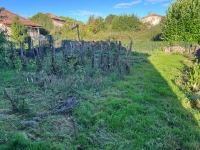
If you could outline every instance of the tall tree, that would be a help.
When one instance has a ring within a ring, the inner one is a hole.
[[[27,35],[27,30],[26,28],[22,23],[21,21],[20,23],[19,16],[16,16],[13,20],[11,26],[11,34],[12,32],[11,40],[14,42],[18,43],[24,41]]]
[[[95,19],[97,24],[98,30],[98,31],[102,31],[105,30],[106,26],[105,25],[104,18],[100,16]]]
[[[37,13],[37,14],[31,17],[30,20],[31,20],[41,25],[42,27],[41,31],[40,29],[41,34],[45,35],[50,33],[53,29],[54,26],[53,25],[52,19],[46,14],[41,13]]]
[[[88,20],[87,24],[88,26],[88,30],[95,34],[99,32],[100,31],[102,31],[106,29],[105,23],[103,17],[100,16],[96,17],[93,15],[91,15]]]
[[[111,14],[109,15],[105,18],[105,23],[109,25],[111,25],[114,18],[115,17],[117,16],[113,14]]]
[[[162,35],[163,40],[172,41],[198,41],[198,40],[200,36],[200,10],[199,12],[200,5],[200,1],[198,0],[177,0],[173,2],[172,2],[168,9],[166,13],[166,20]]]
[[[88,26],[88,30],[93,33],[96,34],[98,31],[98,26],[94,15],[91,15],[88,20],[87,24]]]

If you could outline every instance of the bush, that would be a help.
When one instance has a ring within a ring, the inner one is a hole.
[[[190,89],[193,91],[198,91],[200,88],[200,66],[198,62],[198,60],[196,60],[196,61],[190,69],[189,76],[189,80],[188,84]]]

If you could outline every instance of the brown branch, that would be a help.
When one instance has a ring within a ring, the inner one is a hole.
[[[4,93],[9,100],[10,100],[12,107],[13,111],[15,112],[19,111],[19,109],[16,105],[14,101],[9,95],[6,90],[6,88],[4,88]]]

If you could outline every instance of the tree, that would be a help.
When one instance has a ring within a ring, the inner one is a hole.
[[[93,33],[95,34],[106,29],[105,23],[103,17],[99,16],[98,16],[96,19],[94,15],[91,15],[88,20],[87,24],[88,26],[88,30]]]
[[[6,41],[6,38],[5,31],[4,31],[0,29],[0,51],[2,49],[3,45]],[[1,12],[1,11],[5,10],[3,9],[5,8],[0,7],[0,14]],[[4,17],[0,15],[0,22],[1,20],[1,19]]]
[[[7,39],[7,32],[0,28],[0,64],[2,67],[2,64],[6,64],[5,61],[6,63],[6,59],[7,57],[6,52],[4,44],[6,44],[8,42]],[[0,8],[0,13],[1,15],[1,11],[5,10],[3,9],[5,8]],[[0,22],[1,20],[1,19],[4,17],[0,15]]]
[[[39,13],[36,14],[29,19],[39,24],[43,27],[40,31],[40,32],[42,35],[46,35],[50,33],[53,29],[54,28],[52,20],[47,14]]]
[[[96,34],[98,32],[98,28],[96,20],[94,16],[95,15],[91,15],[88,20],[87,25],[88,23],[88,30],[93,33]]]
[[[24,41],[27,36],[27,30],[25,26],[20,22],[19,17],[20,16],[16,16],[13,20],[11,26],[11,34],[12,32],[11,40],[14,42],[18,43]]]
[[[162,36],[163,40],[170,41],[198,41],[200,34],[200,10],[199,12],[200,5],[200,1],[198,0],[177,0],[173,2],[172,2],[168,9],[166,13],[166,20],[165,25],[163,29]]]
[[[97,24],[98,32],[101,31],[105,30],[106,28],[105,23],[103,17],[100,16],[95,19]]]
[[[7,41],[6,38],[6,31],[3,31],[0,27],[0,51],[3,47],[3,44]],[[5,10],[3,9],[5,8],[0,7],[0,14],[1,12],[1,11]],[[1,20],[1,19],[4,17],[0,15],[0,22]]]
[[[111,14],[109,15],[105,18],[105,23],[109,25],[111,25],[114,18],[115,17],[117,16],[113,14]]]
[[[129,31],[138,30],[141,24],[141,23],[138,17],[137,18],[134,14],[130,15],[125,15],[127,14],[123,15],[122,15],[114,17],[113,21],[112,22],[112,30],[115,31]]]

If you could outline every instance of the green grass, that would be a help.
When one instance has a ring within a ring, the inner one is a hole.
[[[135,64],[131,76],[126,76],[123,80],[116,83],[115,87],[113,87],[112,92],[108,92],[106,88],[104,92],[107,92],[107,97],[103,99],[101,98],[95,101],[93,116],[90,116],[90,121],[86,126],[83,121],[84,114],[79,121],[80,126],[84,125],[83,132],[87,135],[85,138],[92,140],[94,144],[93,147],[101,149],[198,149],[200,145],[198,141],[200,140],[198,120],[195,116],[199,116],[199,111],[195,111],[191,109],[189,101],[183,91],[181,91],[173,81],[181,72],[180,71],[188,61],[181,55],[167,55],[160,53],[153,54],[148,58],[144,56],[139,59],[143,59],[139,64]],[[112,138],[104,140],[101,134],[106,134]],[[89,150],[91,145],[87,143],[83,143]],[[79,118],[80,114],[78,113],[76,117]],[[83,139],[79,138],[81,142]],[[84,131],[88,128],[87,132]]]
[[[59,149],[86,149],[91,150],[95,149],[110,150],[116,149],[119,150],[124,149],[128,150],[139,149],[153,150],[160,149],[189,149],[199,149],[200,145],[200,119],[199,110],[192,108],[189,100],[187,91],[182,76],[184,68],[192,63],[183,54],[165,54],[159,51],[149,52],[149,55],[142,53],[134,53],[133,58],[133,65],[130,75],[123,76],[122,78],[118,78],[114,73],[104,78],[98,73],[97,78],[93,79],[87,88],[83,87],[88,84],[82,84],[76,89],[77,91],[72,90],[79,99],[79,103],[73,111],[73,116],[77,122],[78,134],[78,139],[75,139],[73,127],[65,115],[54,115],[46,117],[39,122],[36,122],[36,128],[24,127],[21,121],[29,119],[40,111],[47,112],[51,107],[53,101],[56,106],[59,98],[60,97],[67,97],[71,93],[66,91],[71,88],[64,83],[58,86],[59,90],[53,87],[47,86],[45,90],[34,84],[27,84],[20,75],[25,75],[8,70],[1,71],[0,104],[0,142],[3,146],[0,149],[6,147],[13,149],[13,140],[19,132],[24,134],[19,139],[20,143],[25,143],[24,149],[29,149],[29,147],[37,147],[37,140],[45,141],[45,145],[50,142],[54,145],[58,144]],[[23,96],[26,97],[31,108],[29,114],[13,114],[10,110],[11,107],[8,100],[4,96],[2,89],[10,86],[16,89],[20,88],[23,84],[28,89]],[[94,85],[90,85],[92,82]]]

